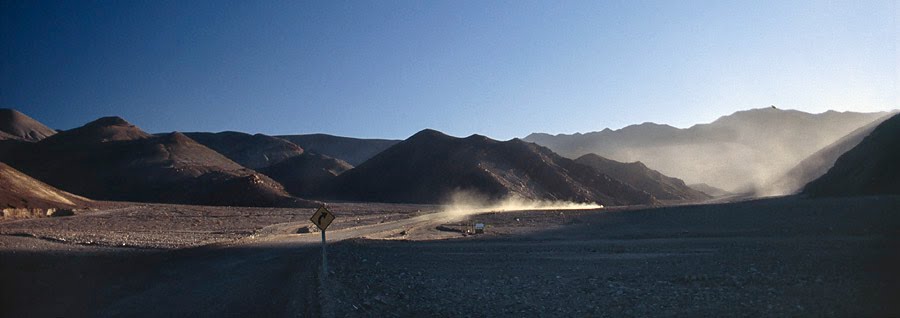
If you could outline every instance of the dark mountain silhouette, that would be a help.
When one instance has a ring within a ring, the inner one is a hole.
[[[803,186],[825,174],[835,163],[839,157],[857,145],[877,127],[883,122],[893,115],[887,115],[857,129],[833,143],[819,150],[805,159],[774,182],[759,190],[757,195],[774,195],[793,194],[802,190]]]
[[[129,141],[154,138],[154,136],[147,133],[119,117],[112,116],[110,117],[103,117],[84,125],[78,128],[62,132],[56,136],[45,141],[44,145],[69,146],[75,147],[93,145],[118,141]]]
[[[93,202],[86,198],[75,195],[55,188],[31,177],[3,163],[0,163],[0,209],[7,208],[39,208],[43,209],[56,208],[80,208],[90,206]]]
[[[0,140],[15,139],[26,141],[35,142],[53,135],[57,132],[41,123],[22,113],[16,110],[4,108],[0,110]]]
[[[700,124],[684,129],[650,123],[630,126],[621,129],[570,135],[531,134],[524,139],[546,146],[565,157],[575,158],[591,152],[610,159],[625,162],[641,161],[667,175],[676,175],[690,183],[704,183],[731,191],[743,191],[770,183],[805,158],[854,130],[883,116],[888,113],[861,113],[829,111],[818,115],[792,110],[767,108],[740,111],[707,124]]]
[[[577,202],[598,202],[605,205],[649,204],[655,202],[654,198],[645,192],[633,188],[593,169],[557,155],[546,148],[516,139],[503,142],[476,135],[465,138],[451,137],[437,131],[426,129],[378,154],[361,165],[338,176],[330,187],[331,196],[350,200],[422,203],[440,203],[457,191],[474,192],[492,199],[514,196],[529,199],[570,201]]]
[[[258,171],[269,176],[283,185],[287,191],[293,195],[306,197],[317,193],[321,193],[322,188],[329,182],[337,176],[353,167],[344,161],[323,155],[310,152],[307,152],[301,155],[292,157]]]
[[[291,135],[275,136],[289,141],[301,147],[307,151],[314,152],[345,161],[353,166],[357,166],[379,153],[399,142],[399,140],[371,139],[364,139],[336,136],[324,134],[307,134],[305,135]]]
[[[700,191],[712,197],[716,198],[735,194],[703,183],[698,184],[692,184],[688,186],[698,191]]]
[[[159,136],[150,135],[119,117],[105,117],[78,128],[62,132],[33,144],[18,145],[17,151],[0,155],[3,161],[25,173],[58,188],[94,199],[148,202],[249,206],[313,206],[312,202],[299,200],[288,195],[281,185],[267,177],[254,171],[243,167],[214,151],[177,132]]]
[[[228,158],[247,168],[256,169],[264,168],[295,156],[301,155],[305,150],[300,147],[283,139],[261,134],[252,135],[239,132],[225,131],[227,132],[213,133],[202,132],[184,133],[190,138],[218,152]]]
[[[867,195],[900,194],[900,138],[900,115],[895,115],[879,125],[857,145],[839,157],[832,168],[824,175],[808,184],[804,188],[803,193],[812,196],[844,196]]]
[[[684,200],[697,201],[711,198],[709,195],[691,188],[686,185],[682,180],[666,176],[659,172],[649,168],[641,162],[624,163],[604,158],[595,154],[587,154],[576,159],[575,162],[591,167],[604,174],[608,175],[633,187],[644,191],[661,200]]]

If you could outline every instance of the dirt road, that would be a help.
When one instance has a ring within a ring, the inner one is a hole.
[[[98,316],[115,317],[303,317],[320,316],[318,291],[321,253],[320,232],[300,235],[278,235],[226,244],[217,244],[178,250],[162,250],[73,245],[27,237],[5,236],[0,241],[0,286],[3,296],[0,300],[0,317],[94,317]],[[400,229],[431,221],[428,215],[400,220],[347,228],[328,232],[329,243]]]
[[[435,216],[407,213],[404,218],[371,217],[365,222],[348,222],[328,233],[330,270],[327,289],[319,290],[319,233],[288,234],[303,222],[290,215],[260,211],[260,218],[274,218],[282,223],[270,225],[255,220],[256,232],[236,241],[182,249],[145,249],[79,245],[0,234],[0,317],[94,317],[98,316],[179,317],[439,316],[812,316],[890,316],[900,313],[894,300],[898,295],[900,259],[895,253],[900,246],[900,196],[819,200],[785,198],[726,204],[619,210],[567,211],[532,211],[481,214],[470,218],[488,224],[488,234],[464,237],[458,232],[436,230]],[[82,232],[90,219],[21,221],[5,228],[13,233],[46,231],[41,225],[77,224]],[[148,222],[166,223],[141,213]],[[115,243],[113,235],[104,236],[104,240]],[[218,218],[242,219],[222,214]],[[432,240],[456,236],[454,240]]]

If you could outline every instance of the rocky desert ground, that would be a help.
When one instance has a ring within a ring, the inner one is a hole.
[[[484,213],[452,218],[442,214],[440,206],[348,203],[329,205],[338,217],[328,232],[328,276],[321,276],[320,236],[308,221],[313,209],[211,207],[129,203],[67,217],[14,220],[0,222],[0,284],[3,296],[0,312],[4,317],[161,316],[323,316],[333,317],[428,316],[448,317],[519,316],[807,316],[811,317],[896,316],[900,311],[897,305],[900,261],[896,253],[900,244],[900,196],[818,199],[784,197],[732,203],[580,210],[544,210]],[[486,224],[485,234],[469,235],[464,232],[475,222]]]

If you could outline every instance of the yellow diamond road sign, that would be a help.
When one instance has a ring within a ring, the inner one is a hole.
[[[324,231],[332,222],[335,218],[334,214],[330,211],[324,206],[320,206],[310,220],[316,225],[319,229]]]

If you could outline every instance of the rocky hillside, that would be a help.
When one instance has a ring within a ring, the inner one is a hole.
[[[308,134],[306,135],[289,135],[277,136],[293,143],[303,148],[308,151],[317,153],[345,161],[352,165],[357,166],[372,157],[399,142],[399,140],[371,139],[365,139],[336,136],[324,134]]]
[[[591,167],[600,172],[650,194],[661,200],[696,201],[710,199],[709,195],[689,187],[680,179],[669,177],[655,170],[649,168],[641,162],[624,163],[604,158],[595,154],[587,154],[576,159],[575,162]]]
[[[593,169],[557,155],[546,148],[516,139],[503,142],[476,135],[465,138],[455,138],[433,130],[424,130],[382,152],[361,165],[338,176],[330,187],[330,195],[341,199],[384,202],[441,203],[457,191],[473,192],[494,199],[512,196],[538,200],[554,200],[578,202],[598,202],[605,205],[648,204],[657,202],[651,195],[627,185]]]
[[[564,156],[573,158],[592,153],[617,161],[628,162],[640,161],[667,175],[675,175],[689,183],[704,183],[733,192],[745,192],[771,183],[802,160],[854,130],[882,117],[888,113],[862,113],[829,111],[821,114],[812,114],[794,110],[783,110],[769,107],[738,112],[720,118],[710,124],[700,124],[684,129],[650,123],[628,126],[618,130],[606,130],[582,134],[564,135],[532,134],[524,139],[547,147]]]
[[[16,110],[4,108],[0,110],[0,140],[14,139],[32,142],[39,141],[55,134],[55,130],[49,128],[41,123],[22,113]]]
[[[287,159],[258,171],[269,176],[283,185],[287,191],[293,195],[305,197],[321,193],[323,188],[337,176],[354,167],[344,161],[323,155],[310,152],[304,154]]]
[[[857,129],[833,143],[816,152],[800,162],[800,163],[770,184],[757,190],[757,195],[771,195],[794,194],[802,190],[803,186],[825,174],[835,163],[839,157],[857,145],[875,129],[880,124],[892,116],[888,115]]]
[[[283,139],[261,134],[252,135],[244,133],[227,131],[218,133],[197,132],[184,134],[192,139],[210,148],[245,167],[253,169],[263,168],[301,154],[305,151],[300,147]]]
[[[865,195],[900,194],[900,149],[900,115],[895,115],[879,125],[857,145],[839,157],[832,168],[821,177],[811,182],[804,187],[803,193],[813,196],[846,196]]]
[[[20,144],[15,152],[0,154],[0,159],[23,172],[58,188],[94,199],[108,200],[216,205],[259,206],[311,206],[312,203],[291,197],[278,182],[236,163],[180,133],[172,133],[161,136],[150,135],[119,117],[105,117],[77,128],[59,133],[35,143]]]
[[[86,198],[79,196],[60,190],[35,179],[1,162],[0,163],[0,209],[8,208],[29,209],[44,209],[83,208],[91,205],[92,201]]]

